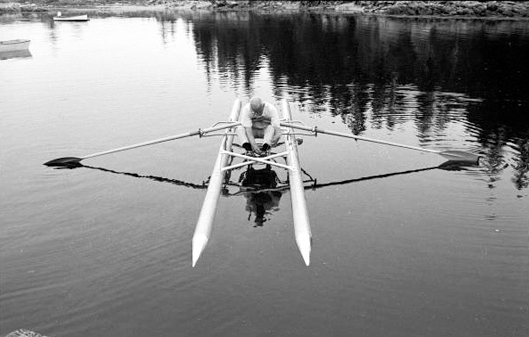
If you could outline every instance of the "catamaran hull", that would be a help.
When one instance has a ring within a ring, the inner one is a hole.
[[[312,236],[304,192],[304,188],[296,141],[292,129],[289,129],[289,132],[286,136],[286,143],[288,154],[287,159],[287,163],[291,168],[288,172],[289,178],[291,201],[294,225],[294,229],[296,242],[306,265],[310,266],[310,257],[312,242]],[[292,117],[289,104],[286,99],[282,99],[282,110],[284,119],[292,122]]]
[[[211,233],[213,221],[215,215],[218,202],[222,189],[223,184],[225,179],[226,171],[221,169],[227,165],[229,157],[224,151],[231,151],[234,135],[229,129],[224,134],[216,161],[209,181],[206,195],[195,230],[192,241],[192,266],[194,267],[199,259],[209,240]],[[241,104],[240,100],[235,100],[230,116],[230,121],[235,123],[239,118]]]

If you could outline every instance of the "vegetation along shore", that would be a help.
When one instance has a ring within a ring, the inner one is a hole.
[[[130,0],[126,1],[114,0],[50,0],[12,1],[0,0],[0,13],[48,12],[57,8],[112,7],[124,7],[163,10],[201,10],[224,11],[228,10],[293,11],[332,11],[348,13],[358,13],[382,15],[419,16],[457,17],[494,18],[529,18],[529,1],[524,2],[516,1],[255,1],[231,0],[189,1],[167,0]]]

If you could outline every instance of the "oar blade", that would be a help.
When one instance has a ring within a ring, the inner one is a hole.
[[[439,154],[450,161],[456,162],[478,164],[480,156],[469,152],[454,150],[448,150],[450,151],[445,151],[439,152]]]
[[[44,165],[52,167],[63,167],[72,168],[81,166],[80,162],[83,158],[73,157],[61,157],[63,158],[58,158],[53,160],[47,161],[49,162],[44,163]]]

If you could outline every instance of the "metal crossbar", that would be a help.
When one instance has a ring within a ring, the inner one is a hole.
[[[270,160],[279,157],[284,157],[288,155],[288,152],[283,152],[274,154],[264,157],[254,157],[241,154],[229,151],[224,150],[220,152],[225,155],[246,159],[247,161],[237,164],[221,168],[221,171],[228,171],[237,168],[253,164],[259,162],[257,163],[267,164],[289,170],[293,170],[294,168],[290,166],[282,164]]]

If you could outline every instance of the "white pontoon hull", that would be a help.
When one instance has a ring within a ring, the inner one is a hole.
[[[24,51],[28,49],[31,40],[17,39],[16,40],[0,41],[0,53],[9,52],[20,51]]]
[[[89,21],[88,15],[81,15],[79,16],[66,17],[58,16],[53,18],[54,21],[74,21],[78,22]]]

